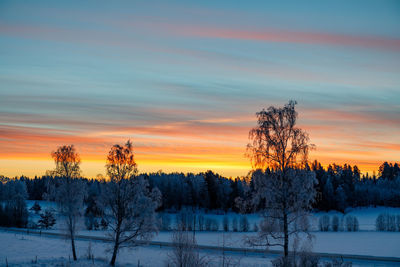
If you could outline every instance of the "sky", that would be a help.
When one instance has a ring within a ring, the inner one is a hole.
[[[50,154],[60,146],[74,144],[81,157],[83,174],[88,177],[104,174],[106,155],[112,145],[125,143],[129,139],[133,141],[139,172],[173,171],[196,172],[211,170],[232,177],[246,175],[252,167],[245,155],[249,130],[256,125],[255,113],[270,106],[282,106],[291,99],[297,100],[298,126],[308,132],[317,149],[310,154],[310,160],[319,159],[325,166],[331,163],[357,165],[364,172],[374,172],[383,161],[395,162],[400,160],[400,1],[394,1],[109,1],[0,1],[0,175],[41,175],[55,166]]]

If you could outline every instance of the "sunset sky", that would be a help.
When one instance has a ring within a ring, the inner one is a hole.
[[[373,172],[384,161],[398,162],[400,158],[400,1],[392,1],[121,1],[4,1],[0,2],[0,175],[41,175],[55,166],[49,154],[62,144],[74,144],[81,156],[83,175],[90,177],[105,173],[105,159],[111,145],[132,139],[139,172],[162,171],[198,172],[210,169],[227,176],[245,175],[252,167],[244,155],[250,129],[256,125],[255,113],[271,105],[282,106],[290,99],[297,99],[298,125],[308,132],[317,149],[311,153],[311,159],[317,159],[324,164],[343,163],[357,164],[363,172]]]

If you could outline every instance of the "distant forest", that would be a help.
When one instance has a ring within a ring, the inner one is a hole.
[[[257,204],[252,203],[247,206],[242,204],[251,200],[255,191],[253,179],[257,175],[268,175],[272,172],[268,169],[264,171],[259,170],[253,171],[246,177],[230,179],[210,171],[198,174],[170,173],[161,172],[140,174],[148,182],[150,189],[158,188],[162,195],[162,203],[158,210],[176,211],[185,208],[208,210],[232,211],[245,213],[254,212],[263,209],[263,201]],[[400,207],[400,168],[398,163],[391,163],[385,162],[381,165],[377,176],[361,175],[360,171],[357,166],[332,164],[325,169],[319,162],[315,161],[305,167],[315,173],[318,182],[316,186],[317,198],[313,205],[314,209],[323,211],[334,210],[344,212],[347,207],[374,206],[385,206]],[[36,177],[32,179],[23,176],[19,178],[8,178],[0,175],[0,200],[6,200],[11,198],[13,181],[26,188],[27,198],[31,200],[42,200],[46,198],[49,185],[56,185],[64,178],[49,176]],[[95,209],[96,198],[100,193],[101,184],[108,181],[104,179],[94,179],[80,178],[87,186],[87,193],[85,197],[86,205]]]

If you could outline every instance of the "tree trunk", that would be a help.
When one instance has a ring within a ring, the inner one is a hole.
[[[111,267],[112,266],[115,266],[115,263],[117,254],[119,247],[119,239],[120,235],[119,231],[119,227],[118,225],[117,230],[116,237],[114,245],[113,253],[112,258],[110,262]]]
[[[112,266],[115,266],[115,263],[118,250],[118,244],[115,244],[114,246],[112,258],[110,262],[111,267]]]
[[[283,220],[284,228],[284,256],[286,260],[288,257],[288,247],[289,243],[288,232],[288,219],[287,214],[288,213],[284,212]]]
[[[73,256],[73,260],[76,261],[77,259],[76,253],[74,240],[74,236],[72,235],[71,235],[71,243]]]

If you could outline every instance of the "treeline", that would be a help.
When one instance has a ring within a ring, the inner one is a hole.
[[[315,172],[318,183],[317,188],[318,196],[315,204],[315,208],[326,211],[333,210],[343,211],[348,207],[371,206],[385,206],[400,207],[400,169],[397,163],[393,164],[385,162],[379,167],[379,172],[378,177],[366,175],[361,176],[360,171],[357,166],[343,165],[329,165],[328,168],[324,168],[316,161],[311,164],[311,169]]]
[[[318,194],[314,205],[315,209],[324,211],[333,210],[344,211],[347,207],[370,206],[385,206],[400,207],[400,173],[398,164],[383,163],[379,169],[378,176],[361,175],[360,171],[357,166],[332,164],[326,168],[316,161],[306,167],[315,172],[318,183],[316,187]],[[252,172],[248,177],[231,179],[219,175],[211,171],[199,174],[167,173],[162,172],[141,174],[144,179],[148,181],[150,189],[157,188],[161,191],[162,199],[159,210],[179,210],[183,207],[191,207],[195,209],[252,212],[256,211],[253,206],[243,210],[243,205],[237,205],[237,199],[247,200],[251,198],[255,191],[253,180],[254,175],[260,171]],[[30,179],[24,176],[16,179],[24,184],[27,198],[33,200],[42,200],[48,194],[47,190],[51,184],[57,185],[62,177],[43,176]],[[95,216],[100,212],[95,206],[96,196],[100,194],[101,183],[106,183],[106,180],[80,178],[87,186],[87,192],[85,202],[90,212]],[[5,182],[15,179],[1,177],[0,190],[0,200],[5,201],[18,197],[14,192],[13,186]],[[261,175],[270,175],[271,171],[267,169]],[[262,199],[259,204],[259,209],[263,208]]]
[[[8,180],[7,178],[7,183],[4,183],[4,177],[0,186],[0,226],[11,227],[26,227],[28,223],[28,212],[25,200],[28,196],[26,188],[25,180]]]

